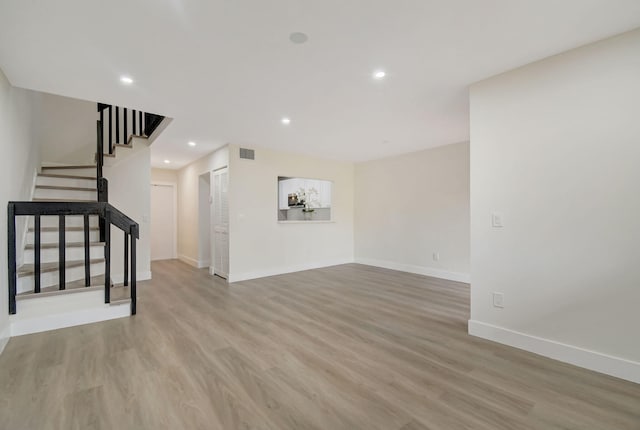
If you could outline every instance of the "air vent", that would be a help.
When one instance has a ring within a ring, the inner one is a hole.
[[[245,159],[254,160],[255,158],[255,150],[252,149],[240,148],[240,157],[241,159]]]

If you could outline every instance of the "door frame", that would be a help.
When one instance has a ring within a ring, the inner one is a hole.
[[[156,181],[152,180],[150,183],[151,186],[168,186],[172,187],[173,193],[173,230],[173,243],[172,258],[177,260],[178,256],[178,212],[177,207],[178,203],[177,192],[177,182],[161,181]]]
[[[228,281],[229,277],[229,273],[224,274],[225,276],[221,274],[216,274],[215,269],[215,260],[216,256],[215,251],[215,233],[214,210],[211,210],[211,236],[210,234],[211,242],[211,264],[209,272],[214,276],[219,276]],[[229,164],[210,170],[211,180],[211,190],[212,202],[215,202],[215,176],[218,174],[227,173],[227,182],[229,179]],[[230,272],[230,230],[230,218],[227,227],[227,250],[228,266],[227,271]],[[229,195],[227,190],[227,199]],[[227,200],[228,206],[230,201]],[[229,205],[227,208],[229,212]]]

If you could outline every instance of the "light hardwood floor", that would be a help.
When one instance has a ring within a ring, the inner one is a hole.
[[[140,284],[138,316],[11,339],[0,359],[0,429],[270,429],[368,429],[401,430],[444,429],[514,430],[523,429],[640,429],[640,386],[468,336],[469,285],[353,264],[226,285],[225,281],[176,261],[153,263],[153,280]]]

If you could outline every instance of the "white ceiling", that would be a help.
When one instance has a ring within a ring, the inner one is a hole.
[[[469,135],[467,88],[470,83],[557,53],[640,26],[640,0],[142,0],[112,0],[4,1],[0,5],[0,67],[15,86],[90,100],[98,100],[167,115],[175,119],[151,148],[154,166],[178,168],[228,142],[359,161],[467,140]],[[293,45],[288,38],[293,31],[307,32],[310,41],[303,45]],[[383,82],[374,81],[370,75],[379,67],[388,73]],[[134,77],[135,83],[127,88],[118,81],[123,73]],[[289,127],[279,123],[283,115],[292,118]],[[194,148],[186,146],[189,139],[199,144]],[[164,158],[173,160],[168,166],[161,163]]]

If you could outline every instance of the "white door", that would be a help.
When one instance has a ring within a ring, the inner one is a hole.
[[[174,244],[175,232],[174,205],[174,187],[171,185],[160,185],[152,184],[151,189],[151,235],[150,239],[151,255],[151,260],[157,260],[170,259],[174,258],[175,242]]]
[[[227,279],[229,271],[229,234],[228,227],[229,223],[228,206],[228,170],[227,168],[214,172],[213,176],[214,180],[213,193],[213,238],[214,242],[213,273]]]

